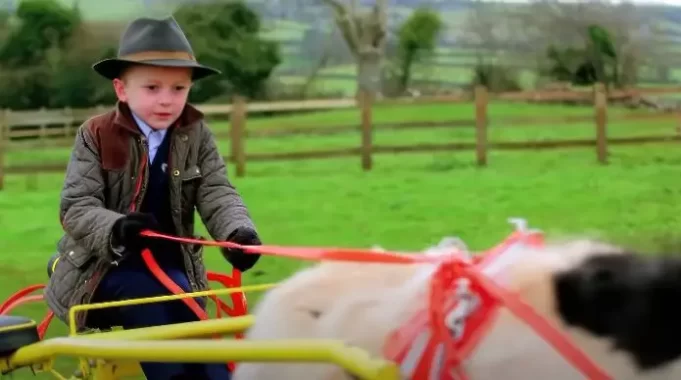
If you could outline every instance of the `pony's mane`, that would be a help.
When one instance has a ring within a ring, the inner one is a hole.
[[[605,254],[626,252],[625,248],[609,243],[599,237],[588,235],[579,236],[567,236],[553,237],[549,240],[547,240],[544,246],[540,248],[527,247],[522,257],[525,258],[531,256],[533,260],[529,260],[528,265],[532,265],[532,262],[536,259],[540,262],[551,263],[555,269],[569,268],[594,253]],[[469,257],[477,253],[470,251],[466,243],[460,238],[456,236],[444,236],[437,244],[428,246],[419,253],[431,256],[448,255],[454,252],[459,252]],[[370,248],[375,251],[380,252],[386,251],[381,245],[375,244]]]
[[[463,240],[458,237],[454,236],[446,236],[441,239],[439,243],[427,247],[420,252],[430,256],[435,256],[451,254],[454,251],[458,251],[466,254],[470,254],[468,247]],[[380,245],[376,244],[371,247],[371,250],[379,252],[383,252],[386,250]]]

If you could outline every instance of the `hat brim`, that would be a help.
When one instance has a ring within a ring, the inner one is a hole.
[[[121,71],[128,66],[132,64],[166,67],[185,67],[193,69],[192,80],[195,81],[214,75],[221,74],[219,70],[206,66],[194,61],[173,59],[164,59],[136,61],[114,58],[98,61],[92,67],[97,73],[108,79],[112,80],[120,77]]]

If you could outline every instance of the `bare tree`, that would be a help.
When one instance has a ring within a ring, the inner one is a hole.
[[[485,49],[497,57],[504,51],[522,54],[523,60],[539,59],[540,64],[547,59],[547,49],[552,46],[583,48],[589,39],[588,27],[594,24],[603,27],[611,34],[619,60],[619,68],[622,76],[630,83],[635,80],[638,68],[644,61],[656,56],[659,45],[655,43],[659,22],[652,14],[630,3],[612,3],[606,0],[596,1],[561,2],[553,0],[536,0],[524,6],[516,4],[505,9],[501,5],[477,1],[474,7],[474,17],[464,25],[465,35],[471,40],[493,49]]]
[[[349,4],[343,0],[322,0],[331,7],[334,13],[336,23],[357,63],[357,90],[363,90],[372,95],[376,94],[380,89],[381,70],[387,36],[387,24],[386,20],[387,10],[387,0],[377,0],[373,7],[368,10],[360,9],[358,0],[349,0]]]
[[[484,63],[485,58],[494,57],[500,57],[505,51],[504,47],[508,48],[508,43],[513,37],[506,32],[512,20],[508,13],[510,7],[515,7],[515,5],[509,5],[502,3],[496,3],[492,4],[479,0],[475,0],[471,6],[471,12],[461,26],[461,33],[464,41],[471,45],[475,46],[476,56],[478,63]]]
[[[612,38],[619,62],[617,69],[621,74],[625,81],[631,84],[636,80],[638,68],[647,58],[653,56],[658,46],[655,42],[658,22],[653,15],[630,3],[622,3],[614,4],[607,1],[567,3],[561,3],[553,1],[543,0],[531,3],[528,10],[521,18],[526,27],[524,38],[520,39],[527,47],[533,47],[540,54],[545,53],[547,48],[552,45],[556,46],[582,48],[589,39],[588,33],[590,25],[597,25],[608,31]]]
[[[328,63],[331,57],[331,49],[333,48],[332,44],[334,35],[337,31],[335,30],[331,30],[322,49],[321,54],[316,64],[313,68],[310,73],[306,78],[301,88],[301,97],[307,97],[309,91],[312,85],[317,78],[320,72]]]

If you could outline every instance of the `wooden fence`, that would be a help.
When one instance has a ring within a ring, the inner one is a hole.
[[[681,87],[648,88],[607,91],[600,83],[590,90],[550,91],[533,91],[490,94],[484,87],[477,87],[472,95],[405,98],[376,101],[363,93],[356,99],[292,101],[265,103],[248,103],[242,98],[236,97],[233,104],[221,105],[217,104],[196,106],[209,117],[230,119],[230,130],[216,133],[217,137],[230,139],[231,153],[224,158],[235,163],[237,177],[245,176],[247,161],[293,160],[356,156],[360,156],[363,170],[372,170],[374,154],[466,150],[475,150],[478,165],[486,166],[489,149],[502,150],[545,149],[595,146],[598,162],[607,163],[607,144],[637,144],[641,143],[681,141],[679,135],[615,138],[607,138],[606,131],[608,100],[635,98],[639,96],[681,93]],[[70,147],[73,142],[73,136],[78,125],[89,118],[106,110],[101,108],[79,110],[75,109],[27,111],[5,111],[0,114],[0,189],[3,189],[3,179],[6,174],[64,171],[67,162],[6,167],[3,160],[7,152],[39,147]],[[490,100],[524,101],[592,101],[595,115],[559,117],[551,116],[536,118],[518,117],[504,118],[505,124],[528,125],[534,124],[595,122],[595,139],[584,139],[523,142],[488,142],[487,129],[489,122],[487,109]],[[464,103],[475,101],[475,118],[432,122],[376,123],[372,120],[373,104],[401,105],[405,104]],[[249,131],[246,127],[248,114],[262,112],[313,111],[359,108],[359,123],[352,125],[310,127],[260,128]],[[341,149],[278,153],[247,153],[246,142],[249,138],[287,136],[305,134],[327,135],[360,132],[360,142],[358,147]],[[373,131],[382,130],[471,127],[475,125],[476,135],[475,143],[453,142],[397,146],[378,146],[373,143]],[[628,115],[616,120],[654,120],[669,119],[670,114],[656,113]]]

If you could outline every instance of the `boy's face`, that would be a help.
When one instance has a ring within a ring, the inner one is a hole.
[[[167,129],[177,120],[186,104],[188,96],[192,83],[191,79],[192,73],[191,68],[171,67],[161,67],[145,65],[133,65],[124,72],[120,79],[114,79],[113,83],[115,91],[119,101],[127,103],[132,111],[154,129]]]

